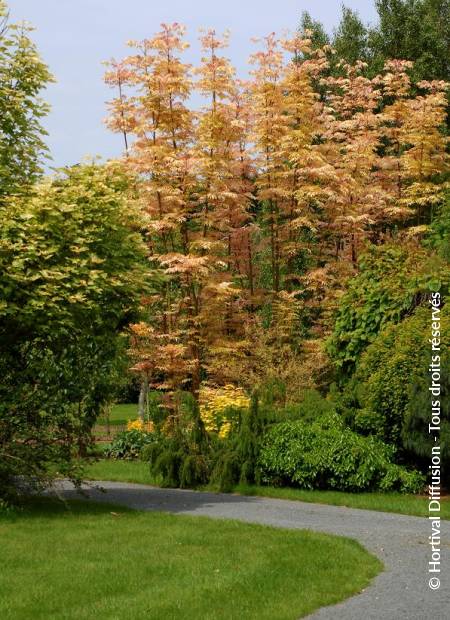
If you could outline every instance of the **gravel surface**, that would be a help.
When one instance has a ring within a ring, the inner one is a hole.
[[[104,491],[90,487],[88,493],[92,499],[124,505],[134,509],[164,511],[181,514],[231,519],[264,524],[285,528],[306,529],[346,536],[356,539],[384,562],[385,569],[365,591],[335,606],[323,608],[309,617],[314,619],[353,620],[450,620],[450,521],[441,521],[441,557],[440,590],[432,591],[429,587],[428,561],[432,558],[428,537],[431,533],[431,524],[424,518],[294,501],[180,490],[160,489],[143,485],[113,482],[97,482]],[[69,482],[59,484],[59,489],[68,500],[79,496]],[[340,558],[329,558],[336,563]]]

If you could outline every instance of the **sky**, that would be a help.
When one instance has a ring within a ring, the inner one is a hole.
[[[51,104],[51,112],[43,124],[49,134],[47,140],[52,157],[51,166],[58,167],[75,164],[90,156],[100,156],[105,159],[120,156],[123,148],[122,138],[106,129],[103,121],[107,114],[106,102],[113,97],[113,92],[103,82],[104,67],[101,62],[113,58],[120,59],[130,53],[126,41],[148,38],[158,31],[160,22],[179,22],[187,26],[187,39],[192,45],[184,57],[187,62],[197,64],[200,56],[198,30],[202,27],[213,27],[219,32],[229,29],[231,33],[230,47],[226,53],[235,66],[239,76],[245,77],[248,68],[247,59],[256,48],[250,39],[274,32],[281,34],[287,29],[294,30],[298,25],[302,11],[306,10],[330,32],[339,22],[342,0],[187,0],[8,0],[11,22],[26,20],[36,28],[32,35],[40,53],[56,79],[56,83],[50,85],[43,96]],[[358,11],[364,21],[373,23],[377,20],[373,0],[346,0],[345,5]]]

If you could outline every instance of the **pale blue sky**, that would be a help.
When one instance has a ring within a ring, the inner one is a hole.
[[[105,103],[111,96],[111,91],[103,83],[104,68],[101,62],[112,57],[121,58],[130,52],[125,44],[127,40],[147,38],[157,31],[160,23],[177,21],[187,25],[187,36],[192,45],[185,56],[187,62],[196,63],[199,57],[198,32],[199,27],[213,27],[220,31],[231,29],[231,42],[228,54],[241,76],[246,74],[248,57],[255,47],[250,38],[296,28],[303,10],[307,10],[330,31],[339,22],[341,0],[223,0],[109,0],[8,0],[12,21],[27,20],[37,28],[33,35],[43,57],[58,81],[49,87],[46,96],[52,107],[52,111],[45,124],[49,134],[48,141],[55,166],[69,165],[79,162],[85,155],[100,155],[106,158],[120,155],[122,148],[121,136],[111,134],[103,125],[106,109]],[[371,0],[345,0],[346,6],[357,9],[364,20],[374,22],[377,16]]]

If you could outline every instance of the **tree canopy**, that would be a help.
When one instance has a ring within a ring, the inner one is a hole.
[[[42,163],[48,153],[44,140],[46,134],[40,122],[50,108],[40,97],[40,93],[52,79],[50,72],[39,56],[35,45],[30,37],[31,27],[24,24],[9,24],[6,3],[0,0],[0,202],[5,196],[23,194],[29,189],[42,172]]]
[[[76,454],[90,443],[90,430],[103,404],[111,400],[119,369],[118,365],[126,344],[122,335],[128,323],[134,318],[143,288],[144,252],[139,230],[140,220],[137,211],[127,205],[126,196],[130,181],[117,166],[85,165],[69,169],[56,178],[35,186],[33,195],[16,197],[0,204],[0,293],[0,339],[3,345],[0,360],[0,484],[2,496],[12,493],[18,478],[32,476],[41,481],[51,477],[58,471],[76,477]]]

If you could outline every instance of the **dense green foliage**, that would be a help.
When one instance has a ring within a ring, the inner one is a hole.
[[[414,61],[413,78],[417,81],[425,79],[438,79],[449,80],[450,76],[450,4],[449,0],[376,0],[376,6],[379,17],[379,25],[374,29],[369,31],[369,46],[374,72],[388,58],[400,58]]]
[[[347,422],[358,432],[374,435],[399,449],[405,458],[409,457],[418,462],[429,453],[430,439],[428,432],[428,424],[431,415],[430,378],[428,367],[430,360],[430,336],[431,312],[429,307],[419,307],[413,315],[397,325],[392,325],[383,330],[362,356],[360,363],[351,380],[345,388],[342,402]],[[441,436],[444,458],[448,461],[449,417],[448,399],[449,395],[446,376],[448,360],[445,356],[441,361],[441,369],[443,398],[441,398],[442,416]],[[442,352],[448,350],[450,343],[450,324],[448,307],[444,306],[441,311]]]
[[[252,484],[260,482],[258,463],[261,438],[267,425],[268,420],[260,412],[257,394],[253,394],[249,410],[243,413],[237,428],[233,429],[231,435],[218,450],[214,458],[211,479],[211,483],[222,491],[229,491],[237,484]]]
[[[141,457],[143,449],[150,444],[152,444],[156,439],[154,434],[135,429],[123,431],[117,434],[109,446],[105,449],[104,453],[106,457],[116,459],[133,460],[138,459]]]
[[[428,369],[423,368],[421,374],[416,375],[408,383],[408,401],[402,418],[401,437],[401,443],[407,454],[412,456],[415,462],[420,462],[424,467],[428,466],[432,448],[435,444],[433,436],[427,431],[431,416],[430,397],[429,387],[430,383],[430,374]],[[443,476],[449,481],[450,442],[450,360],[448,350],[441,359],[441,369],[440,422],[439,442]]]
[[[71,472],[71,460],[75,450],[83,451],[89,440],[90,430],[104,403],[111,400],[125,345],[122,332],[135,313],[142,288],[143,253],[140,235],[134,230],[138,224],[137,214],[126,203],[127,180],[116,166],[102,168],[91,165],[70,169],[55,179],[37,186],[33,196],[11,199],[0,205],[1,230],[0,235],[0,338],[3,344],[0,360],[0,475],[2,494],[12,490],[13,481],[25,474],[40,478],[49,476],[57,467],[67,475]]]
[[[169,434],[160,436],[159,440],[149,445],[143,453],[143,457],[149,461],[151,474],[161,478],[162,486],[187,488],[204,484],[208,481],[211,453],[211,440],[207,433],[203,422],[201,418],[198,404],[189,393],[179,394],[179,404],[180,408],[179,419],[168,418],[172,427]]]
[[[357,12],[343,5],[341,19],[332,36],[328,36],[322,24],[314,19],[306,12],[301,16],[300,31],[308,30],[312,32],[312,39],[317,48],[329,42],[336,51],[333,70],[338,72],[337,63],[342,60],[349,63],[361,60],[368,64],[367,73],[374,76],[382,70],[384,63],[389,59],[401,59],[414,61],[412,76],[414,81],[437,79],[450,80],[450,0],[375,0],[378,17],[378,22],[374,26],[364,24]]]
[[[368,31],[359,17],[357,12],[343,5],[341,20],[334,34],[332,43],[338,60],[344,60],[349,63],[353,64],[358,61],[363,61],[367,62],[369,58],[368,41]]]
[[[409,471],[394,463],[395,449],[375,436],[366,437],[350,429],[335,411],[333,403],[312,391],[300,404],[276,412],[260,406],[254,393],[250,407],[233,426],[229,435],[221,439],[206,435],[197,414],[194,403],[187,398],[191,422],[181,431],[180,424],[171,436],[155,435],[155,441],[143,450],[141,458],[150,460],[150,477],[161,481],[163,486],[182,487],[209,485],[219,491],[232,491],[237,485],[268,484],[292,486],[308,489],[337,489],[351,491],[374,490],[416,492],[422,489],[425,479],[417,471]],[[279,423],[284,418],[289,421]]]
[[[265,483],[300,487],[308,489],[337,489],[351,491],[361,491],[370,489],[397,490],[404,492],[419,492],[424,484],[424,478],[416,472],[409,472],[392,462],[393,450],[387,445],[372,437],[364,437],[343,427],[337,417],[332,417],[313,424],[306,424],[302,421],[287,422],[274,425],[264,438],[259,461]]]
[[[446,191],[445,199],[440,206],[431,224],[429,233],[425,241],[426,246],[434,250],[448,263],[450,263],[450,192]]]
[[[39,121],[48,113],[48,106],[40,99],[39,94],[52,79],[47,67],[41,60],[29,35],[31,29],[25,25],[8,24],[7,9],[4,0],[0,0],[0,202],[8,195],[24,194],[42,172],[42,160],[48,151],[42,137],[46,134]]]
[[[329,353],[342,373],[347,376],[353,372],[361,354],[383,328],[392,323],[398,323],[406,316],[412,313],[418,305],[426,302],[428,293],[434,290],[441,290],[443,294],[449,290],[450,276],[450,266],[435,256],[430,256],[416,246],[404,246],[386,245],[384,246],[370,246],[359,262],[359,274],[348,283],[347,291],[341,300],[334,324],[334,330],[328,344]]]

